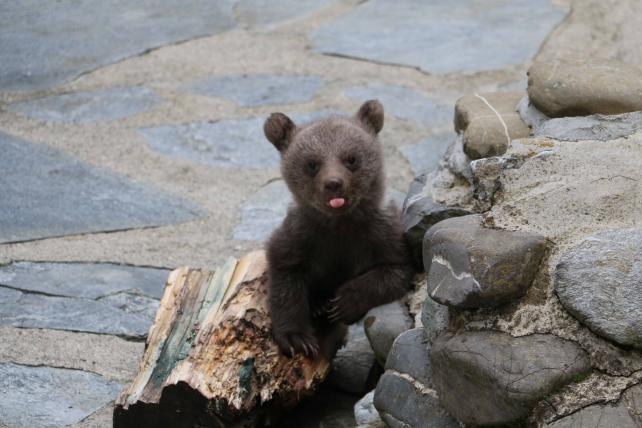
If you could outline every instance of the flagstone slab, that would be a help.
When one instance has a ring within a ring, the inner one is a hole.
[[[225,0],[212,2],[199,0],[146,0],[135,2],[124,0],[107,0],[98,2],[90,0],[64,0],[54,1],[23,0],[4,2],[0,6],[0,89],[7,91],[24,91],[50,88],[75,78],[82,74],[162,46],[227,31],[235,26],[233,15],[234,0]]]
[[[0,363],[0,426],[10,428],[50,428],[67,426],[78,422],[106,405],[116,397],[123,386],[118,383],[110,381],[99,375],[79,370],[47,367],[32,367],[9,363]]]
[[[126,292],[143,295],[158,299],[162,297],[165,283],[170,270],[153,268],[129,266],[106,263],[57,263],[15,262],[0,267],[0,285],[6,286],[28,292],[35,292],[53,296],[95,299],[118,293]]]
[[[238,19],[245,24],[252,27],[262,27],[271,25],[277,23],[303,17],[332,4],[335,1],[327,0],[239,0],[235,7],[235,14]]]
[[[440,161],[444,156],[449,146],[456,138],[455,133],[447,133],[429,137],[417,143],[400,147],[400,151],[409,162],[414,175],[420,175],[424,173],[429,173],[438,167]]]
[[[486,1],[466,0],[455,2],[448,0],[423,1],[419,0],[404,0],[392,3],[386,0],[370,0],[357,6],[353,10],[322,26],[311,35],[314,47],[318,51],[328,54],[353,57],[378,62],[404,65],[417,68],[429,73],[475,72],[498,69],[527,62],[535,55],[544,39],[562,20],[567,11],[552,4],[551,0],[516,0],[512,1],[494,0]]]
[[[135,183],[121,176],[79,161],[61,151],[44,145],[31,143],[0,131],[0,187],[3,191],[0,201],[0,243],[16,242],[75,234],[109,231],[173,224],[192,220],[203,214],[202,210],[191,203],[148,186]]]
[[[227,98],[244,107],[308,102],[320,89],[323,82],[319,76],[301,75],[278,75],[259,74],[255,75],[236,75],[206,78],[189,84],[184,87],[188,92],[200,95]]]
[[[153,300],[153,305],[146,310],[142,310],[132,305],[125,305],[120,301],[107,301],[62,297],[55,297],[10,290],[14,292],[3,298],[4,292],[0,292],[0,325],[8,325],[21,328],[31,328],[63,330],[115,335],[125,337],[142,339],[146,336],[154,318],[153,316],[158,308],[159,301]]]
[[[89,123],[99,121],[110,121],[120,119],[147,111],[153,108],[161,99],[150,89],[139,86],[120,87],[97,91],[80,92],[41,98],[10,104],[8,110],[31,118],[47,122],[78,123]]]
[[[225,119],[214,122],[199,122],[175,125],[167,125],[139,129],[150,147],[164,155],[187,160],[198,163],[224,167],[269,168],[276,168],[279,164],[279,155],[273,145],[268,142],[263,133],[263,124],[267,117],[259,116],[236,119]],[[290,115],[293,121],[299,124],[334,113],[321,111],[303,114]]]
[[[450,126],[452,121],[452,116],[453,106],[436,101],[425,95],[404,86],[390,85],[368,85],[348,88],[342,92],[350,98],[360,103],[370,99],[377,99],[382,102],[386,115],[391,115],[403,119],[415,122],[421,125],[429,127],[438,126]]]
[[[285,216],[288,205],[293,201],[286,184],[283,180],[277,180],[267,184],[254,194],[243,204],[242,211],[242,220],[234,229],[234,239],[240,240],[259,241],[264,241],[269,237],[273,230],[277,228]]]
[[[140,338],[145,337],[155,317],[169,271],[164,269],[147,268],[103,263],[57,263],[15,262],[0,267],[0,324],[26,328],[40,328],[108,334]]]

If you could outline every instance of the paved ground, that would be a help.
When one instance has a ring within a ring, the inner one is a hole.
[[[330,112],[352,114],[365,99],[380,98],[386,109],[386,123],[381,136],[385,149],[390,197],[400,198],[415,173],[433,168],[453,136],[452,109],[455,100],[466,92],[525,89],[525,70],[535,56],[572,55],[579,41],[588,40],[583,53],[639,62],[639,29],[634,23],[636,1],[577,1],[572,13],[568,0],[418,1],[249,0],[78,1],[64,0],[56,2],[6,2],[0,6],[0,330],[0,427],[111,427],[111,401],[135,371],[143,340],[157,306],[167,270],[182,265],[212,268],[227,258],[258,247],[283,215],[289,198],[278,171],[278,153],[262,138],[261,123],[271,111],[284,111],[300,122]],[[348,424],[333,416],[324,426]]]

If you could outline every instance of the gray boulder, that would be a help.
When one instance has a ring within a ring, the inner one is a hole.
[[[398,300],[391,303],[373,308],[368,312],[364,318],[364,327],[366,335],[377,359],[382,366],[384,365],[395,338],[405,331],[411,328],[413,324],[412,319],[406,306]]]
[[[446,331],[449,321],[448,307],[438,303],[430,298],[426,298],[423,304],[421,314],[421,322],[424,329],[424,334],[428,344],[432,344],[436,338]]]
[[[642,128],[642,111],[608,116],[606,115],[595,115],[584,117],[575,117],[555,118],[544,122],[534,130],[534,135],[540,137],[545,137],[563,141],[571,141],[594,140],[607,141],[628,136],[634,133]]]
[[[517,112],[517,105],[524,94],[517,92],[495,92],[470,95],[464,96],[457,101],[455,108],[455,130],[463,133],[464,152],[471,159],[477,159],[504,154],[512,139],[527,137],[531,131]]]
[[[428,349],[429,344],[426,339],[424,329],[422,328],[414,328],[399,335],[395,340],[384,369],[406,374],[411,377],[416,381],[426,386],[431,386],[431,364]]]
[[[402,333],[394,342],[386,363],[386,371],[380,380],[375,391],[374,404],[381,414],[382,419],[391,427],[454,427],[458,426],[441,405],[435,392],[432,388],[429,346],[423,328],[415,328]]]
[[[586,407],[577,412],[553,422],[545,425],[548,428],[570,428],[583,427],[606,428],[638,428],[639,426],[635,422],[624,403],[620,403],[616,405],[605,405],[599,404]]]
[[[455,131],[460,132],[465,131],[472,122],[481,117],[487,117],[496,116],[495,111],[502,116],[506,115],[515,114],[517,110],[517,106],[524,94],[520,92],[492,92],[486,93],[467,95],[458,99],[455,105],[454,121]]]
[[[620,344],[642,349],[642,229],[616,229],[588,237],[575,247],[563,254],[556,270],[555,288],[558,296],[565,308],[579,320],[597,334]]]
[[[358,428],[385,428],[385,424],[374,406],[373,400],[375,391],[372,390],[357,402],[354,407],[355,421]]]
[[[591,368],[587,355],[576,343],[545,334],[536,334],[516,338],[504,333],[489,331],[482,331],[442,336],[432,345],[431,356],[434,386],[445,408],[460,421],[466,424],[486,426],[491,425],[514,424],[527,417],[534,405],[554,390],[572,381],[579,376],[589,372]]]
[[[532,65],[528,72],[528,94],[532,103],[545,114],[551,117],[580,116],[595,114],[617,114],[642,110],[642,68],[612,60],[592,60],[537,62]]]
[[[403,219],[404,235],[411,251],[413,259],[418,267],[423,268],[422,257],[422,244],[424,235],[429,228],[438,222],[448,218],[471,214],[470,212],[462,208],[446,206],[433,201],[432,197],[421,192],[426,184],[427,177],[425,174],[415,178],[411,184],[408,195],[404,203],[403,212]]]
[[[505,170],[516,167],[519,163],[517,159],[507,156],[491,157],[475,160],[470,163],[470,169],[472,174],[473,196],[476,210],[481,212],[489,210],[495,202],[495,195],[501,188],[501,177]]]
[[[410,427],[435,428],[459,428],[459,424],[451,417],[441,405],[438,398],[432,390],[428,389],[406,377],[387,370],[382,376],[375,391],[374,404],[384,422],[391,428],[406,428]]]
[[[343,391],[355,394],[363,394],[374,387],[377,380],[377,376],[381,374],[381,369],[377,366],[375,355],[365,334],[362,323],[357,323],[349,327],[345,346],[339,349],[332,363],[332,370],[328,376],[327,380],[328,384]]]
[[[487,229],[480,225],[480,217],[475,215],[443,220],[431,228],[426,234],[424,240],[424,265],[428,274],[428,293],[431,298],[442,304],[458,308],[494,307],[521,298],[530,286],[537,271],[546,247],[546,241],[544,237],[522,232]]]

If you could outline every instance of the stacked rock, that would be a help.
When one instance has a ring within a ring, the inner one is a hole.
[[[384,372],[370,401],[389,427],[505,426],[544,426],[557,427],[591,426],[642,427],[642,210],[642,68],[613,61],[535,63],[528,72],[528,93],[490,93],[462,96],[455,109],[455,129],[460,133],[437,170],[414,180],[403,209],[406,236],[416,258],[426,270],[421,325],[398,336],[388,354]]]

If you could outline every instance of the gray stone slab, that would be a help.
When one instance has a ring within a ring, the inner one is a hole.
[[[516,0],[512,1],[494,0],[482,2],[471,0],[454,2],[447,0],[424,1],[420,0],[405,0],[392,3],[385,0],[371,0],[359,5],[350,12],[323,26],[311,35],[315,49],[325,53],[355,57],[380,62],[407,65],[432,73],[466,72],[471,73],[483,70],[492,70],[526,62],[534,56],[545,38],[565,16],[565,11],[551,4],[550,0]]]
[[[404,86],[388,85],[368,85],[348,88],[342,92],[350,98],[356,101],[361,102],[371,99],[377,99],[382,102],[386,114],[389,114],[402,119],[413,121],[425,126],[442,126],[451,124],[453,107],[449,105],[438,102],[424,95]]]
[[[104,303],[117,308],[125,313],[139,315],[150,321],[154,320],[160,304],[159,300],[145,296],[124,292],[119,293],[101,298],[100,302]]]
[[[440,160],[444,157],[449,146],[456,137],[453,133],[445,133],[427,138],[415,144],[402,146],[400,150],[403,155],[408,161],[414,174],[418,175],[431,172],[437,168]]]
[[[97,2],[90,0],[67,0],[43,2],[36,0],[27,0],[12,2],[3,2],[0,6],[0,88],[13,91],[45,89],[70,80],[84,73],[164,45],[214,34],[231,29],[234,25],[232,0],[215,1],[193,0],[146,0],[135,2],[124,0],[110,0]]]
[[[49,296],[27,293],[16,291],[3,299],[0,291],[0,324],[23,328],[41,328],[117,335],[123,337],[144,338],[147,334],[158,304],[158,300],[153,300],[153,306],[145,310],[135,308],[132,304],[126,305],[120,300],[96,300]]]
[[[534,135],[538,137],[546,137],[564,141],[572,141],[593,140],[608,141],[628,136],[642,129],[642,111],[628,113],[617,115],[599,115],[572,117],[556,118],[545,121],[539,126],[534,129]]]
[[[25,291],[37,292],[54,296],[76,297],[94,299],[125,291],[141,294],[159,299],[162,297],[164,287],[169,271],[162,269],[118,265],[107,263],[50,263],[16,262],[0,267],[0,284]]]
[[[196,206],[150,187],[137,184],[110,172],[85,164],[57,150],[44,145],[34,144],[0,132],[0,171],[0,188],[4,190],[0,202],[0,243],[15,242],[74,234],[127,229],[171,224],[196,219],[202,212]]]
[[[19,291],[8,288],[0,287],[0,305],[9,305],[14,303],[18,301],[23,293]]]
[[[256,27],[262,27],[306,16],[314,12],[335,2],[330,0],[239,0],[234,9],[236,18],[241,22],[249,26]]]
[[[319,76],[276,75],[258,74],[256,75],[237,75],[218,77],[211,77],[185,85],[184,89],[191,93],[200,95],[225,98],[231,100],[244,107],[308,102],[319,90],[323,83]]]
[[[242,218],[241,223],[236,226],[234,230],[234,239],[240,240],[261,241],[266,240],[270,235],[272,231],[278,227],[286,214],[288,205],[291,203],[292,199],[286,184],[283,180],[277,180],[267,184],[247,200],[242,207]]]
[[[139,86],[132,87],[118,87],[105,90],[74,93],[41,98],[10,104],[8,110],[39,120],[50,122],[77,123],[84,123],[115,120],[147,111],[154,107],[160,100],[151,89]]]
[[[31,367],[8,363],[0,363],[0,426],[11,428],[38,428],[61,427],[76,423],[98,410],[114,399],[122,388],[120,384],[108,380],[98,375],[78,370],[46,367]]]
[[[263,133],[263,123],[267,117],[251,117],[238,119],[228,119],[215,122],[201,122],[177,125],[169,125],[140,129],[151,148],[165,155],[216,166],[258,168],[277,167],[279,163],[279,156],[273,145],[266,140]],[[333,113],[324,111],[290,116],[297,124],[303,123]]]

